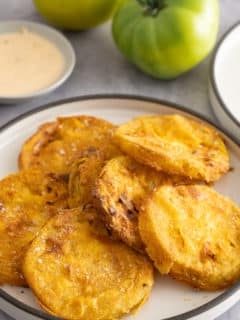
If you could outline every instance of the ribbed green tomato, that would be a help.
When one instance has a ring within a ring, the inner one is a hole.
[[[82,30],[90,28],[98,25],[106,21],[111,17],[119,2],[119,0],[33,0],[36,7],[43,17],[47,19],[50,23],[57,27],[62,29],[75,30]]]
[[[219,11],[218,0],[126,0],[119,8],[114,16],[112,29],[114,39],[119,49],[126,57],[143,71],[155,77],[163,79],[170,79],[175,78],[196,66],[201,61],[208,55],[214,46],[217,34],[219,21]]]

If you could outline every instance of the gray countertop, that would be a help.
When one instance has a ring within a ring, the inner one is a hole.
[[[164,82],[152,79],[139,71],[125,60],[116,49],[111,38],[110,29],[110,23],[89,31],[77,33],[64,33],[74,46],[77,57],[77,64],[72,76],[65,84],[52,94],[20,105],[11,105],[13,106],[0,105],[0,126],[16,116],[43,104],[65,98],[82,95],[108,93],[116,93],[142,95],[163,99],[178,103],[197,111],[209,117],[214,121],[216,120],[210,108],[210,103],[208,97],[208,80],[210,57],[192,71],[180,78],[171,82]],[[12,19],[24,19],[36,21],[43,21],[36,12],[32,4],[31,0],[0,0],[0,21]],[[239,0],[220,0],[221,12],[221,23],[219,37],[232,25],[239,20],[240,14],[240,4]],[[218,319],[219,320],[240,320],[240,303]],[[10,318],[0,312],[0,320],[9,320]]]

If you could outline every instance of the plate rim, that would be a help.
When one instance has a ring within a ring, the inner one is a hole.
[[[97,94],[93,95],[85,95],[77,96],[72,98],[62,99],[42,105],[31,110],[23,113],[9,121],[0,127],[0,134],[20,121],[30,116],[41,112],[42,111],[56,107],[65,104],[82,101],[110,99],[127,100],[136,100],[144,102],[160,104],[181,111],[185,112],[202,120],[214,127],[226,136],[240,148],[240,141],[229,133],[219,125],[214,123],[210,118],[193,110],[190,110],[182,105],[177,103],[162,99],[154,98],[142,95],[120,94]],[[212,309],[225,301],[235,294],[240,288],[240,280],[237,283],[214,299],[190,311],[171,317],[166,318],[161,320],[186,320],[192,317],[197,316]],[[62,318],[57,317],[40,310],[33,308],[18,300],[0,288],[0,298],[1,298],[15,307],[41,319],[48,320],[61,320]]]

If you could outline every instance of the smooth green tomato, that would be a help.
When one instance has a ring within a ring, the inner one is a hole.
[[[52,24],[57,27],[62,29],[73,30],[82,30],[91,28],[96,26],[108,20],[112,15],[114,11],[119,3],[119,0],[33,0],[36,7],[42,16]]]
[[[172,79],[177,77],[191,69],[203,60],[211,51],[215,45],[219,22],[219,9],[218,0],[125,0],[117,11],[113,19],[112,31],[115,42],[120,51],[132,62],[143,71],[154,77],[162,79]]]

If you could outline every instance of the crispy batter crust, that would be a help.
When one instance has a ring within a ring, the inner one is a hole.
[[[112,135],[115,127],[110,123],[104,120],[88,116],[75,116],[73,117],[59,118],[54,122],[45,124],[40,127],[37,132],[24,143],[19,158],[19,165],[20,169],[24,169],[35,166],[39,167],[58,174],[68,174],[73,161],[77,159],[86,148],[93,150],[98,147],[101,150],[107,155],[112,153],[116,148],[112,143]]]
[[[96,203],[94,193],[95,183],[101,171],[104,166],[106,161],[120,154],[120,151],[113,149],[112,153],[107,155],[99,149],[90,150],[86,149],[82,156],[77,159],[73,164],[71,168],[69,182],[69,208],[80,208],[83,210],[88,210],[92,208],[96,208]]]
[[[108,320],[116,319],[138,307],[148,298],[153,282],[153,268],[147,258],[138,254],[123,244],[110,240],[100,225],[90,225],[77,210],[62,211],[58,216],[53,218],[42,230],[32,244],[26,255],[24,263],[24,275],[44,309],[53,314],[68,319]]]
[[[56,214],[58,209],[67,208],[67,201],[68,195],[67,182],[61,177],[57,177],[53,174],[43,173],[37,169],[29,169],[15,174],[9,175],[0,182],[0,284],[6,283],[13,285],[24,285],[26,284],[21,271],[23,257],[29,245],[41,228],[48,220],[51,217]]]
[[[137,118],[122,125],[115,131],[115,141],[122,150],[141,163],[148,165],[158,170],[167,172],[171,174],[183,175],[196,180],[203,180],[207,182],[211,182],[217,180],[225,173],[229,171],[229,156],[223,141],[215,129],[199,121],[188,118],[178,115],[164,115],[160,116],[146,116]]]
[[[139,251],[143,251],[144,247],[138,231],[138,216],[143,204],[149,196],[152,191],[160,184],[167,180],[167,176],[152,169],[138,163],[134,160],[126,156],[122,156],[113,159],[107,162],[102,171],[96,184],[96,196],[99,202],[99,206],[102,210],[105,218],[105,222],[108,228],[113,234],[115,236],[123,241],[131,247]]]
[[[158,269],[163,274],[168,274],[177,279],[188,283],[195,287],[206,290],[214,290],[223,289],[231,285],[240,278],[240,209],[235,204],[212,189],[206,186],[195,185],[181,186],[166,185],[160,187],[152,196],[147,203],[144,211],[142,211],[139,217],[139,228],[142,239],[146,246],[146,250]]]

